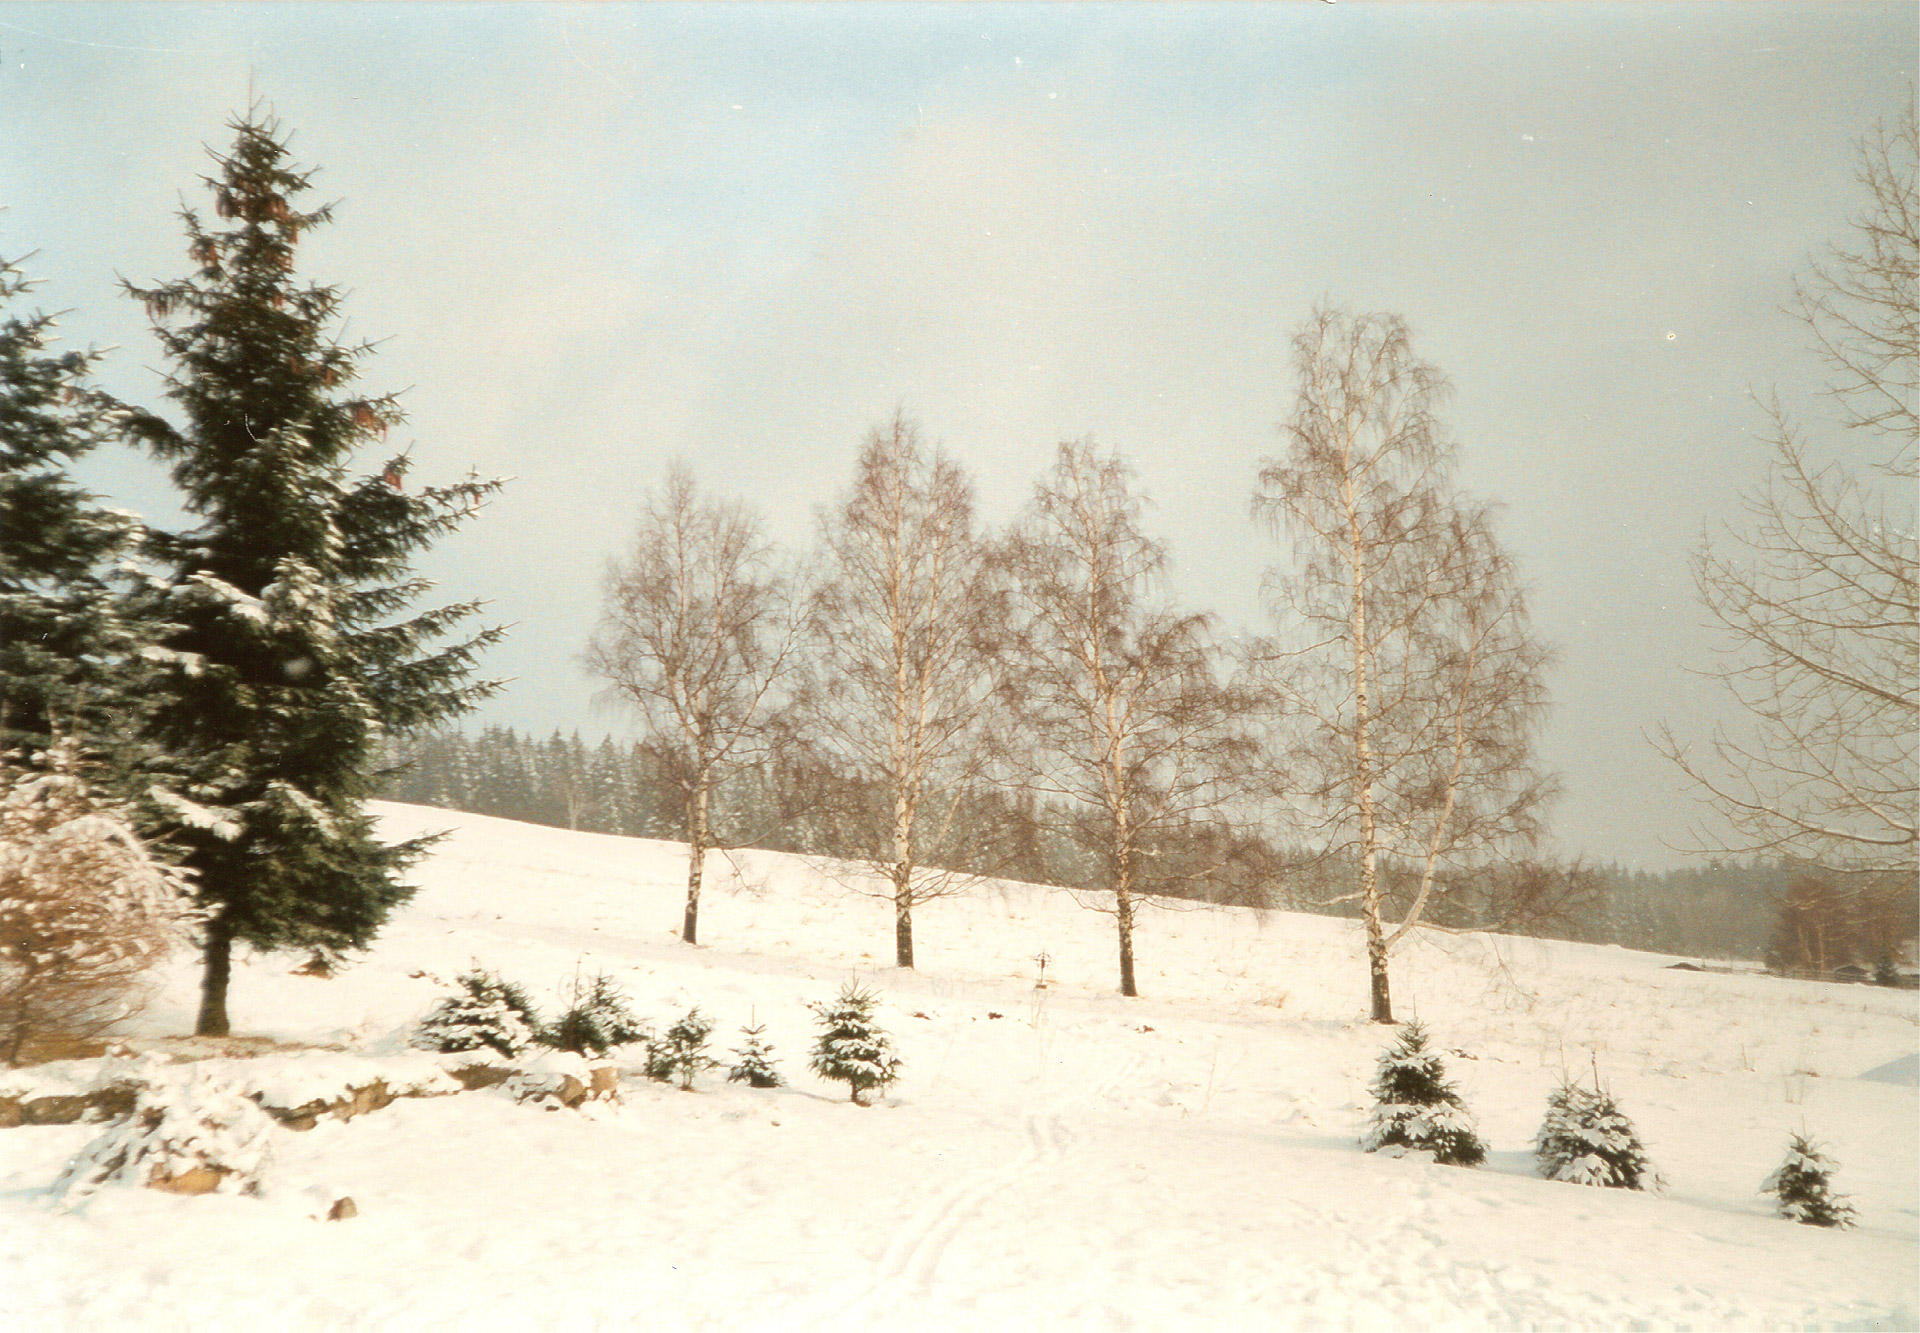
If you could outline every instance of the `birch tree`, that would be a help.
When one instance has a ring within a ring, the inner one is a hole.
[[[823,555],[811,622],[816,644],[815,734],[849,781],[841,789],[862,798],[834,812],[839,831],[858,854],[885,874],[894,904],[896,966],[914,967],[913,906],[963,884],[962,867],[980,860],[970,794],[981,781],[990,748],[985,711],[990,700],[998,595],[988,549],[975,523],[972,482],[940,448],[928,446],[915,423],[899,413],[868,433],[856,464],[854,484],[840,504],[821,519]]]
[[[1916,128],[1911,110],[1897,126],[1881,128],[1861,142],[1859,178],[1869,199],[1849,244],[1837,247],[1798,286],[1797,311],[1830,372],[1846,435],[1823,449],[1775,397],[1763,402],[1770,470],[1764,484],[1746,497],[1747,522],[1704,544],[1693,561],[1696,587],[1720,635],[1721,655],[1704,673],[1720,679],[1748,725],[1717,729],[1700,745],[1662,728],[1656,740],[1718,817],[1698,834],[1700,851],[1817,862],[1839,872],[1903,876],[1901,892],[1912,891],[1920,810],[1920,549],[1915,520],[1920,362],[1920,190],[1916,186]]]
[[[1157,843],[1207,821],[1227,798],[1244,742],[1234,729],[1235,697],[1218,679],[1209,616],[1179,611],[1160,597],[1167,552],[1142,530],[1144,502],[1124,461],[1084,441],[1059,445],[1053,470],[1041,483],[1006,544],[1005,558],[1018,596],[1006,653],[1005,693],[1024,730],[1025,782],[1043,809],[1067,816],[1062,830],[1097,864],[1116,920],[1121,994],[1137,996],[1134,929],[1139,896],[1175,887],[1156,863]]]
[[[711,806],[716,790],[735,773],[768,760],[784,733],[786,696],[802,621],[793,575],[782,568],[755,512],[741,504],[702,496],[687,465],[674,463],[662,488],[646,497],[630,551],[607,566],[602,616],[586,651],[587,666],[638,714],[661,766],[682,794],[690,867],[681,938],[688,944],[698,943],[698,913],[706,853],[712,844]]]
[[[1286,794],[1316,820],[1327,854],[1356,867],[1354,891],[1364,926],[1373,1021],[1392,1022],[1388,959],[1458,868],[1535,840],[1554,783],[1536,769],[1531,747],[1547,707],[1543,675],[1552,654],[1534,635],[1515,566],[1494,535],[1490,511],[1454,493],[1452,455],[1436,414],[1447,388],[1437,368],[1413,355],[1405,323],[1393,314],[1359,315],[1321,306],[1296,337],[1297,402],[1282,428],[1288,450],[1262,470],[1254,509],[1292,542],[1298,564],[1272,579],[1280,635],[1254,662],[1271,707],[1298,720],[1285,764]],[[1410,884],[1397,920],[1389,920],[1384,883],[1390,877]]]

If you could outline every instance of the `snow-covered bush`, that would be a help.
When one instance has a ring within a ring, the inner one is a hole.
[[[457,993],[442,999],[417,1028],[412,1044],[425,1049],[452,1052],[489,1049],[504,1057],[514,1057],[532,1043],[541,1027],[535,1010],[522,988],[477,965],[457,979]]]
[[[737,1060],[729,1071],[728,1082],[745,1082],[755,1088],[769,1088],[782,1086],[784,1081],[773,1061],[773,1047],[763,1039],[765,1028],[761,1023],[742,1027],[743,1046],[732,1051]]]
[[[595,1097],[618,1101],[617,1077],[611,1068],[579,1053],[559,1050],[545,1050],[520,1061],[515,1072],[499,1086],[501,1093],[515,1100],[551,1110],[580,1107]]]
[[[269,1158],[272,1120],[251,1098],[206,1071],[197,1069],[182,1077],[158,1077],[142,1086],[132,1113],[92,1141],[68,1164],[54,1187],[62,1207],[72,1207],[106,1183],[123,1182],[187,1193],[257,1193]]]
[[[1377,1100],[1360,1143],[1367,1152],[1393,1148],[1431,1152],[1436,1163],[1475,1166],[1485,1161],[1486,1149],[1458,1091],[1446,1080],[1441,1056],[1429,1049],[1429,1035],[1419,1022],[1407,1024],[1393,1044],[1380,1057],[1371,1091]]]
[[[903,1061],[892,1053],[891,1039],[873,1020],[877,996],[850,982],[833,1003],[817,1003],[810,1006],[820,1019],[821,1031],[811,1053],[811,1068],[822,1077],[849,1083],[851,1099],[857,1104],[866,1106],[865,1093],[874,1088],[883,1088],[895,1081]]]
[[[649,1030],[632,1012],[625,992],[606,973],[597,973],[589,978],[574,977],[566,1011],[538,1037],[543,1044],[584,1055],[606,1055],[613,1047],[652,1040]]]
[[[1808,1225],[1844,1228],[1854,1225],[1855,1209],[1846,1197],[1834,1194],[1831,1188],[1831,1174],[1835,1165],[1806,1134],[1794,1134],[1784,1162],[1763,1183],[1761,1192],[1776,1195],[1779,1216]]]
[[[1604,1087],[1586,1088],[1568,1079],[1550,1095],[1547,1113],[1535,1141],[1535,1158],[1541,1174],[1551,1179],[1591,1186],[1638,1189],[1658,1188],[1659,1181],[1633,1126]]]
[[[697,1006],[667,1030],[663,1038],[649,1041],[646,1068],[647,1075],[661,1082],[679,1078],[681,1089],[691,1091],[696,1074],[718,1064],[706,1054],[713,1027],[712,1021],[703,1015]]]
[[[138,1007],[140,976],[190,937],[203,915],[193,906],[187,874],[154,858],[131,828],[127,808],[96,793],[87,781],[79,748],[71,738],[62,738],[28,768],[11,756],[0,768],[0,1060],[15,1065],[33,1032],[89,1033],[111,1024]]]

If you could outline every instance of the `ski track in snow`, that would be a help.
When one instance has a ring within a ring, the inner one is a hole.
[[[794,1325],[830,1327],[848,1321],[872,1322],[908,1303],[929,1298],[941,1260],[957,1236],[979,1216],[984,1206],[1020,1185],[1032,1192],[1045,1191],[1051,1174],[1066,1165],[1076,1137],[1067,1124],[1068,1113],[1099,1100],[1139,1072],[1146,1058],[1137,1052],[1120,1055],[1094,1083],[1069,1096],[1054,1098],[1046,1109],[1026,1115],[1027,1149],[1005,1165],[968,1170],[920,1208],[893,1236],[873,1270],[853,1296],[833,1300],[824,1310],[812,1302],[802,1302],[789,1312]]]

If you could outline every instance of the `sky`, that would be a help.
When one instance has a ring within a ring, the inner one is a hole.
[[[206,198],[199,179],[251,94],[273,107],[337,217],[303,247],[303,273],[348,289],[346,336],[379,341],[366,385],[402,391],[416,479],[448,480],[469,469],[514,478],[489,511],[422,561],[448,600],[482,595],[512,632],[486,665],[511,681],[479,721],[596,736],[631,726],[580,665],[607,562],[629,540],[642,495],[681,456],[707,488],[750,500],[795,551],[845,485],[863,431],[901,405],[973,473],[988,520],[1016,513],[1060,440],[1090,436],[1130,458],[1174,562],[1172,593],[1236,633],[1264,627],[1263,575],[1287,555],[1249,516],[1249,496],[1293,393],[1288,342],[1317,300],[1401,314],[1454,389],[1446,417],[1465,489],[1503,505],[1500,532],[1532,587],[1535,624],[1560,649],[1541,758],[1563,776],[1555,829],[1561,850],[1652,869],[1681,864],[1697,808],[1645,735],[1663,720],[1694,736],[1729,714],[1714,684],[1694,674],[1715,652],[1687,567],[1703,533],[1740,520],[1739,497],[1765,476],[1755,392],[1777,391],[1820,432],[1825,419],[1805,332],[1783,312],[1795,276],[1861,209],[1851,144],[1913,96],[1920,10],[1912,4],[1372,4],[949,4],[0,6],[0,255],[22,255],[70,343],[108,348],[99,381],[128,400],[161,406],[157,344],[117,280],[164,281],[187,271],[178,207]],[[108,450],[87,463],[88,484],[159,523],[176,518],[165,477],[134,455]]]

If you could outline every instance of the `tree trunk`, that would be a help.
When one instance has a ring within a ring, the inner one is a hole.
[[[1127,821],[1123,815],[1116,819],[1116,841],[1118,845],[1114,879],[1116,918],[1120,957],[1121,992],[1124,997],[1136,997],[1133,942],[1133,907],[1131,889],[1131,858],[1129,852]]]
[[[0,1022],[0,1031],[5,1031],[7,1044],[3,1063],[9,1068],[18,1066],[30,1029],[25,993],[23,988],[20,1001],[13,1012]]]
[[[1388,950],[1381,922],[1377,867],[1378,838],[1374,800],[1367,661],[1366,593],[1368,585],[1365,558],[1366,545],[1359,528],[1349,489],[1347,496],[1351,538],[1352,601],[1349,628],[1352,651],[1352,678],[1355,704],[1354,727],[1354,785],[1361,837],[1360,894],[1363,907],[1370,981],[1370,1016],[1373,1023],[1393,1023],[1388,980]]]
[[[894,898],[896,910],[896,967],[910,970],[914,968],[912,929],[912,907],[911,864],[896,861],[893,874]]]
[[[708,802],[708,784],[701,779],[689,799],[688,827],[689,855],[688,886],[682,933],[683,942],[697,944],[697,924],[699,900],[708,836],[707,818]]]
[[[1132,844],[1130,820],[1124,798],[1127,791],[1119,744],[1112,747],[1113,759],[1110,789],[1118,798],[1111,808],[1112,826],[1112,862],[1117,932],[1120,952],[1121,993],[1125,997],[1136,997],[1133,940],[1132,863]]]
[[[1388,948],[1382,922],[1374,839],[1373,810],[1369,792],[1362,802],[1364,847],[1361,869],[1361,894],[1370,980],[1370,1019],[1376,1023],[1393,1024],[1388,979]]]
[[[1370,909],[1367,919],[1367,939],[1371,989],[1371,1021],[1384,1024],[1394,1024],[1390,998],[1387,952],[1378,915],[1378,906],[1376,901]]]
[[[10,1009],[0,1021],[0,1032],[6,1033],[7,1047],[5,1063],[8,1067],[17,1067],[33,1023],[32,994],[41,968],[30,955],[24,960],[22,973],[12,991],[12,1002]],[[0,715],[0,725],[4,725],[4,716]],[[4,713],[4,707],[0,705],[0,714]]]
[[[232,938],[230,929],[221,917],[217,916],[207,924],[204,951],[204,967],[201,1002],[195,1030],[195,1036],[227,1036],[230,1032],[226,1001],[230,977]]]

